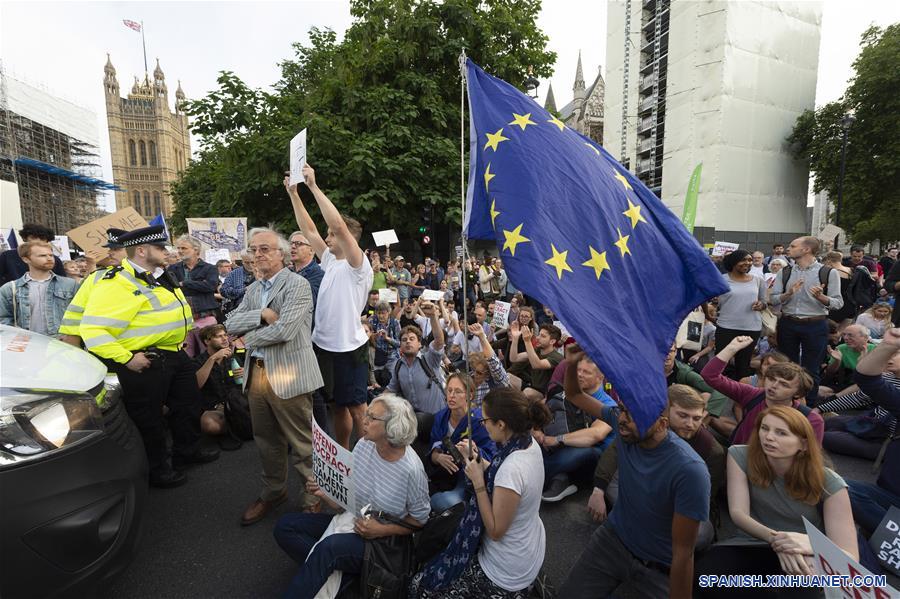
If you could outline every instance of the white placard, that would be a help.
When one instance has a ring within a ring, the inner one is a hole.
[[[836,577],[847,576],[846,581],[853,581],[853,577],[873,577],[872,573],[845,553],[824,534],[804,518],[804,523],[814,554],[814,565],[816,573],[823,576]],[[848,585],[825,587],[825,595],[827,599],[842,599],[846,597],[857,599],[869,598],[876,599],[900,599],[900,593],[886,584],[876,587],[862,585],[863,580],[856,580],[856,584],[852,587]],[[876,577],[884,581],[884,576]]]
[[[713,247],[712,256],[723,256],[727,253],[733,252],[739,248],[739,244],[721,241],[716,241]]]
[[[436,303],[444,299],[444,292],[437,290],[426,289],[422,292],[421,296],[422,300],[434,302]]]
[[[214,265],[220,260],[226,260],[231,261],[231,252],[227,249],[211,249],[206,251],[204,257],[205,262]]]
[[[302,129],[290,142],[290,174],[289,183],[292,185],[304,182],[304,178],[301,170],[306,163],[306,129]]]
[[[461,245],[457,245],[459,246],[455,246],[455,253],[457,257],[461,259],[463,256],[463,246]]]
[[[497,328],[504,329],[508,327],[508,320],[511,304],[503,301],[494,301],[493,315],[491,324]]]
[[[313,418],[313,450],[312,454],[313,466],[313,474],[316,483],[326,496],[349,512],[354,504],[353,498],[352,471],[352,453],[344,448],[324,432]]]
[[[391,229],[388,230],[373,232],[372,235],[375,245],[380,247],[399,243],[395,230]]]
[[[247,247],[247,238],[248,230],[246,217],[211,217],[209,218],[187,218],[186,222],[189,234],[201,241],[201,249],[204,253],[209,250],[224,249],[239,253]]]
[[[63,262],[71,260],[71,252],[68,240],[68,236],[62,235],[56,235],[54,239],[51,243],[53,249],[53,253]]]
[[[398,293],[396,289],[387,288],[383,288],[378,290],[379,296],[379,301],[382,301],[392,303],[398,303]]]

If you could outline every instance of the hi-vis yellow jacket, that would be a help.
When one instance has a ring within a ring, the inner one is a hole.
[[[85,307],[95,284],[108,272],[108,268],[99,268],[84,278],[76,293],[65,312],[59,330],[59,334],[63,335],[80,336],[79,329]]]
[[[179,350],[193,324],[191,310],[181,290],[177,289],[173,292],[160,285],[150,286],[147,282],[137,277],[134,269],[127,259],[122,261],[121,268],[113,268],[94,284],[85,307],[78,333],[83,340],[87,349],[98,356],[124,364],[130,360],[134,352],[151,347],[174,351]]]

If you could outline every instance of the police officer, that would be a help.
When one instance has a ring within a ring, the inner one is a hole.
[[[109,268],[120,264],[126,256],[126,251],[118,240],[118,236],[127,232],[117,228],[108,228],[106,232],[108,242],[102,246],[108,249],[108,255],[98,262],[98,268],[83,280],[79,288],[67,309],[63,317],[59,330],[61,340],[76,346],[81,347],[79,328],[84,310],[94,286],[107,272]]]
[[[173,487],[185,483],[185,476],[181,471],[187,464],[209,462],[219,458],[218,450],[201,450],[199,423],[202,402],[192,361],[181,348],[193,321],[190,308],[177,283],[166,274],[166,235],[163,226],[151,226],[118,235],[118,242],[126,249],[127,257],[119,265],[111,268],[96,282],[85,307],[79,331],[87,349],[101,358],[118,377],[123,389],[125,407],[142,436],[150,467],[150,485],[158,487]],[[164,402],[168,408],[168,418],[173,440],[173,457],[170,465],[167,453],[163,409]]]

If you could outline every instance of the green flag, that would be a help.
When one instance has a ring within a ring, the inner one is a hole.
[[[689,232],[693,233],[699,191],[702,163],[699,163],[694,170],[690,179],[684,203],[682,221]]]

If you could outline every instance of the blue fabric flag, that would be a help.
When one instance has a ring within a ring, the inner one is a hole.
[[[700,303],[730,289],[706,253],[677,218],[647,187],[623,168],[598,144],[574,131],[509,84],[487,74],[471,61],[467,61],[471,143],[467,209],[464,226],[469,239],[496,239],[505,270],[516,288],[549,306],[611,382],[643,434],[657,419],[667,404],[664,359],[685,316]]]
[[[151,226],[163,226],[165,234],[168,239],[168,243],[172,244],[174,240],[172,240],[166,223],[162,214],[159,214],[151,220],[149,224]]]

